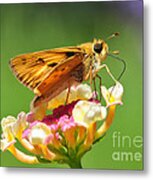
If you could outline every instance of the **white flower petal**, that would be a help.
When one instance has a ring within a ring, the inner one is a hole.
[[[1,140],[0,141],[0,149],[3,151],[7,150],[10,146],[16,142],[15,140],[9,141],[5,140],[7,139],[3,139]]]
[[[12,128],[15,123],[16,123],[17,119],[12,116],[7,116],[7,117],[2,119],[1,124],[2,129],[3,133],[3,138],[5,138],[8,142],[13,140],[14,139],[13,128]]]
[[[118,104],[122,104],[122,97],[124,90],[122,85],[118,82],[117,81],[116,85],[111,87],[107,90],[108,89],[104,86],[101,87],[101,91],[104,98],[106,102],[107,106],[107,107],[111,105]]]
[[[76,122],[83,125],[87,127],[91,124],[90,123],[101,120],[105,117],[106,117],[106,109],[104,112],[104,107],[101,106],[101,105],[94,102],[84,101],[86,100],[82,100],[78,102],[75,106],[72,112],[73,116],[73,117],[75,121]]]
[[[102,94],[106,102],[106,104],[108,104],[110,100],[110,94],[106,87],[104,86],[102,86],[101,89]]]
[[[80,99],[90,99],[92,96],[92,91],[90,86],[86,84],[81,84],[77,86],[77,98]]]
[[[118,82],[116,85],[110,88],[109,87],[109,91],[108,89],[109,93],[111,93],[111,94],[115,99],[116,100],[121,100],[124,90],[122,85]]]
[[[4,130],[6,126],[13,124],[16,122],[16,118],[12,116],[7,116],[7,117],[2,119],[1,122],[1,126],[3,131]]]
[[[2,119],[1,124],[3,132],[3,138],[7,140],[8,142],[11,141],[20,134],[20,137],[22,132],[27,126],[26,118],[26,114],[23,112],[22,112],[19,114],[17,119],[12,116],[8,116],[8,117]]]
[[[50,128],[46,125],[42,123],[37,123],[36,125],[32,127],[31,132],[29,134],[29,139],[32,144],[43,144],[46,138],[50,133]]]
[[[77,100],[77,90],[75,86],[72,86],[70,90],[69,98],[68,99],[68,103],[70,103],[76,100]],[[66,101],[66,98],[67,94],[66,94],[65,99]]]
[[[17,121],[13,124],[12,129],[13,133],[15,137],[20,133],[22,133],[26,128],[28,124],[26,120],[26,113],[22,112],[18,115]]]

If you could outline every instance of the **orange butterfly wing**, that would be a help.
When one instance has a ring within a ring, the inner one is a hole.
[[[36,89],[42,93],[40,94],[44,94],[47,91],[57,83],[61,80],[64,82],[64,81],[66,77],[69,78],[67,77],[68,75],[70,79],[73,75],[73,71],[75,71],[75,69],[79,66],[77,65],[81,65],[82,63],[83,57],[79,54],[79,55],[77,54],[69,58],[63,62],[55,68],[53,68],[55,69],[48,74],[48,75]]]
[[[82,59],[83,53],[80,48],[74,47],[69,47],[67,48],[61,48],[50,50],[41,51],[32,53],[26,54],[21,55],[14,58],[10,61],[10,65],[15,75],[19,81],[21,81],[24,85],[33,90],[36,94],[40,95],[40,90],[39,93],[36,89],[40,86],[41,87],[45,84],[42,84],[45,79],[48,81],[48,77],[50,77],[49,83],[53,84],[57,82],[60,77],[61,73],[63,73],[63,75],[69,71],[75,66],[80,63]],[[64,67],[67,66],[63,72],[62,69]],[[74,57],[75,61],[71,62]],[[78,57],[80,58],[75,58]]]

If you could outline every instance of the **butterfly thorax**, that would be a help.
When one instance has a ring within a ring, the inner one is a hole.
[[[85,54],[86,54],[83,63],[84,61],[84,80],[90,79],[89,78],[90,74],[92,73],[92,77],[95,77],[98,70],[104,60],[106,59],[108,51],[108,45],[102,40],[97,40],[95,38],[93,43],[86,43],[81,45],[80,47],[84,50]]]

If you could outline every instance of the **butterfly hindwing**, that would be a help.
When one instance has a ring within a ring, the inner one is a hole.
[[[74,74],[77,70],[77,67],[82,65],[82,61],[83,57],[81,54],[76,54],[71,57],[70,57],[58,66],[51,72],[48,75],[36,89],[36,90],[40,92],[40,94],[44,94],[48,92],[60,82],[62,86],[61,80],[62,81],[64,82],[62,83],[66,83],[66,81],[72,81],[69,79],[73,79],[77,81],[78,80],[74,77],[77,76],[77,73],[76,75]],[[80,69],[79,75],[82,79],[83,74],[84,73]]]

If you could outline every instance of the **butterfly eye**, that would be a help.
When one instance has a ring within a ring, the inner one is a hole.
[[[94,46],[94,51],[99,54],[100,52],[101,54],[102,48],[102,43],[96,43]]]

